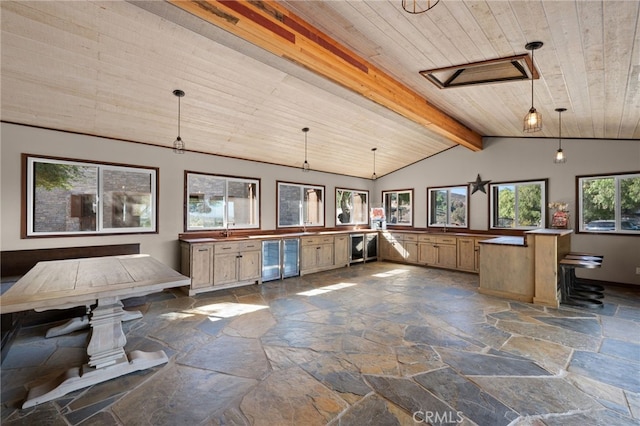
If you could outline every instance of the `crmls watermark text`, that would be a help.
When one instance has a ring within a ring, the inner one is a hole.
[[[463,422],[463,412],[459,411],[442,411],[444,412],[424,411],[420,410],[413,413],[413,418],[414,422],[419,423],[444,424],[457,424]]]

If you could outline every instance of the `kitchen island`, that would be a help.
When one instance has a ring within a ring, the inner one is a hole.
[[[539,229],[526,232],[523,237],[500,237],[481,241],[480,280],[479,292],[482,293],[535,304],[556,307],[560,305],[558,263],[571,250],[571,238],[572,230],[560,229]]]

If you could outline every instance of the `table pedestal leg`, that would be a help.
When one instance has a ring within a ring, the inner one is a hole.
[[[128,357],[124,350],[126,339],[121,324],[123,314],[122,303],[115,298],[99,299],[97,307],[93,310],[90,320],[92,335],[87,350],[89,357],[89,363],[82,366],[70,369],[53,380],[30,389],[26,400],[21,408],[26,408],[55,399],[70,392],[137,371],[149,368],[168,362],[168,358],[163,351],[149,352],[133,351]]]
[[[83,315],[85,316],[72,318],[63,324],[51,328],[47,330],[45,337],[48,338],[62,336],[82,329],[89,328],[89,315]],[[136,319],[142,318],[143,314],[139,311],[127,311],[125,310],[122,317],[122,322],[130,321]]]

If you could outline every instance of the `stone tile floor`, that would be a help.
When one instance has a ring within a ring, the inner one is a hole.
[[[67,368],[84,363],[88,330],[65,336],[44,340],[45,325],[21,330],[2,366],[2,424],[95,425],[369,425],[463,424],[468,425],[640,425],[640,292],[618,287],[607,287],[604,310],[566,308],[554,309],[477,294],[477,275],[381,262],[374,262],[328,272],[189,297],[178,290],[127,301],[128,308],[142,309],[144,317],[123,324],[128,340],[126,350],[164,350],[170,358],[168,364],[98,384],[26,410],[19,409],[28,387],[56,376]]]

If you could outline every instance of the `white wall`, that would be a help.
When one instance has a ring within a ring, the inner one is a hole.
[[[325,186],[325,226],[335,227],[335,187],[339,187],[372,191],[372,185],[370,180],[316,172],[303,173],[298,167],[284,167],[188,152],[183,155],[174,154],[170,149],[16,125],[2,122],[0,137],[0,160],[1,164],[0,185],[1,250],[14,250],[133,243],[141,243],[141,252],[149,254],[173,268],[179,269],[179,253],[178,234],[183,232],[184,174],[185,170],[261,179],[261,229],[271,230],[276,228],[276,180]],[[159,232],[155,234],[68,237],[60,238],[20,238],[21,200],[20,186],[22,177],[21,153],[154,167],[159,167]]]
[[[565,140],[562,145],[569,159],[566,164],[558,165],[551,162],[557,146],[557,139],[485,138],[485,150],[476,153],[459,146],[378,179],[374,184],[368,180],[316,172],[302,173],[298,168],[277,166],[200,154],[188,153],[178,156],[169,149],[2,123],[0,137],[0,211],[1,227],[0,249],[9,250],[81,246],[140,242],[142,252],[148,253],[170,266],[178,268],[179,259],[177,237],[183,230],[184,170],[261,178],[261,225],[264,230],[275,229],[276,180],[324,185],[326,197],[326,227],[335,226],[335,187],[370,190],[372,203],[380,203],[382,190],[414,188],[414,227],[426,227],[426,187],[431,186],[444,186],[464,184],[475,180],[477,174],[492,182],[549,178],[549,200],[569,202],[571,213],[575,212],[575,175],[640,171],[640,141],[584,140]],[[137,235],[20,239],[21,203],[21,153],[45,155],[99,161],[159,167],[159,233]],[[591,235],[577,234],[572,236],[573,250],[596,252],[606,255],[603,267],[583,275],[594,279],[640,285],[640,275],[635,274],[636,267],[640,267],[640,236]],[[470,229],[488,230],[488,196],[480,191],[470,196]]]
[[[554,164],[553,159],[557,146],[557,139],[508,138],[484,138],[484,150],[475,153],[463,147],[456,147],[433,157],[421,161],[377,180],[372,198],[380,200],[382,190],[414,188],[414,227],[426,227],[426,187],[431,186],[452,186],[475,181],[478,173],[484,181],[500,182],[548,178],[549,201],[568,202],[571,215],[571,226],[575,224],[576,200],[576,176],[636,171],[640,171],[640,140],[563,140],[563,149],[568,158],[566,164]],[[636,267],[640,267],[640,236],[625,236],[573,234],[572,239],[572,250],[605,254],[603,268],[580,274],[586,278],[640,285],[640,275],[635,274]],[[488,195],[479,191],[470,196],[470,228],[476,230],[487,230],[489,226]]]

